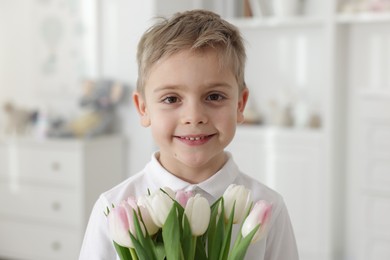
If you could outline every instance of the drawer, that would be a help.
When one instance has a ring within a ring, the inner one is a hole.
[[[78,227],[82,225],[83,216],[82,213],[82,202],[80,193],[75,190],[69,189],[56,189],[37,186],[23,185],[15,183],[5,184],[7,183],[0,183],[0,217],[5,216],[9,218],[22,219],[31,219],[32,221],[51,224],[65,224],[65,225]]]
[[[39,225],[34,225],[26,223],[21,223],[10,221],[5,221],[0,218],[0,258],[32,260],[63,260],[78,259],[78,256],[82,240],[82,235],[80,230],[71,230],[67,228],[43,226]]]
[[[26,146],[27,147],[21,146],[15,152],[17,160],[11,160],[12,164],[10,168],[10,174],[16,175],[18,178],[46,183],[62,185],[70,185],[77,186],[80,182],[83,170],[82,159],[82,155],[81,151],[76,149],[74,150],[49,149],[44,147],[41,148],[37,146],[32,147]]]

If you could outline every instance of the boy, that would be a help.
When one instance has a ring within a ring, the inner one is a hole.
[[[167,186],[175,191],[181,189],[203,194],[211,203],[218,199],[231,183],[244,185],[251,190],[253,201],[263,199],[273,204],[273,209],[269,231],[267,237],[249,248],[246,259],[257,260],[298,260],[295,240],[288,213],[282,198],[277,193],[239,171],[230,154],[223,150],[231,141],[235,133],[236,125],[244,120],[243,113],[248,97],[248,91],[244,81],[245,51],[242,39],[238,30],[215,14],[207,11],[193,10],[174,15],[171,19],[162,21],[153,26],[144,34],[139,43],[137,59],[139,68],[137,90],[133,95],[135,105],[140,115],[141,123],[144,127],[151,127],[153,137],[159,149],[142,171],[101,195],[92,212],[80,254],[81,260],[115,259],[116,252],[107,231],[107,221],[103,213],[106,207],[118,203],[131,195],[137,196],[144,195],[148,189],[152,191]]]

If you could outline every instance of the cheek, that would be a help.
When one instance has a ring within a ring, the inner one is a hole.
[[[222,111],[219,113],[215,113],[213,114],[214,120],[214,124],[218,125],[218,128],[221,128],[225,133],[230,134],[234,133],[237,123],[237,112],[233,109],[229,110],[231,111],[225,111],[227,110]]]
[[[159,137],[171,135],[173,131],[175,126],[173,117],[165,116],[164,116],[160,114],[152,114],[151,121],[151,126],[152,132],[154,136]]]

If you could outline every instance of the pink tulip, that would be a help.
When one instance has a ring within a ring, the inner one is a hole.
[[[112,239],[118,244],[125,247],[133,247],[129,233],[129,230],[135,237],[136,235],[133,218],[135,209],[137,212],[137,206],[134,198],[130,198],[126,201],[123,201],[117,206],[113,208],[110,212],[108,216],[109,232]]]
[[[244,222],[241,230],[243,238],[244,237],[246,237],[257,225],[261,225],[252,239],[252,243],[253,243],[260,239],[265,235],[270,218],[272,207],[273,206],[266,201],[262,200],[260,200],[255,204],[247,218],[246,218]]]
[[[188,201],[192,196],[193,198],[193,193],[190,191],[188,191],[178,190],[175,195],[175,199],[184,209],[186,206]]]

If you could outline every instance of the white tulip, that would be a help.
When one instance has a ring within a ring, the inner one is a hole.
[[[163,188],[164,191],[160,190],[158,190],[150,195],[146,196],[144,202],[143,202],[145,205],[153,221],[156,225],[157,227],[161,228],[164,224],[173,205],[173,198],[175,197],[175,193],[169,188]]]
[[[159,228],[154,222],[147,208],[146,196],[142,196],[138,198],[138,202],[137,203],[142,219],[143,222],[149,235],[153,235],[157,233],[159,229]]]
[[[233,224],[241,223],[243,220],[247,211],[252,203],[251,198],[251,191],[242,185],[231,184],[223,194],[224,202],[225,218],[228,219],[233,209],[233,205],[235,206]]]
[[[203,197],[199,194],[197,194],[193,197],[189,198],[186,205],[184,213],[187,217],[191,228],[192,234],[195,236],[199,236],[205,233],[207,229],[209,224],[211,211],[209,203],[206,198]]]

